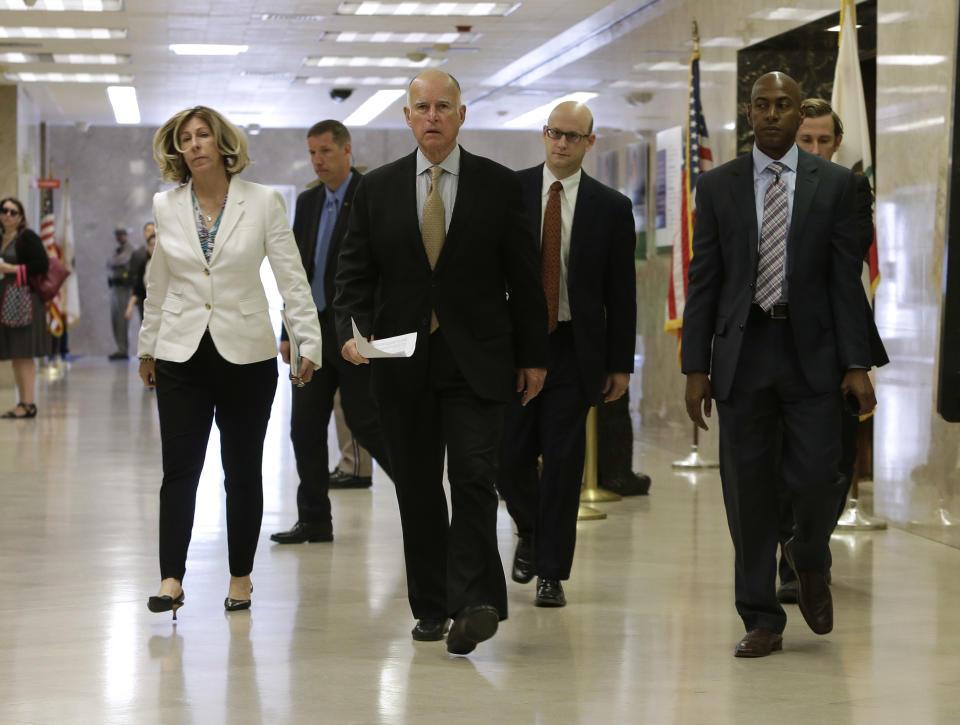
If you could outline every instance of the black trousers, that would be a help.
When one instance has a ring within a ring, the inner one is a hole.
[[[380,402],[380,413],[401,516],[409,602],[415,619],[453,617],[466,606],[485,603],[497,608],[501,620],[507,617],[506,583],[497,545],[496,527],[498,499],[495,487],[497,463],[503,423],[504,403],[479,398],[465,380],[445,340],[441,329],[430,335],[427,386],[420,394]],[[442,483],[445,450],[453,516],[449,517]],[[373,363],[391,365],[390,359]]]
[[[156,362],[157,392],[162,448],[163,478],[160,493],[160,529],[159,546],[161,578],[175,578],[182,581],[193,524],[197,491],[212,423],[215,418],[221,439],[221,456],[226,494],[226,515],[230,574],[237,577],[248,575],[252,569],[263,512],[262,469],[263,442],[276,389],[277,367],[275,358],[242,366],[228,362],[217,351],[208,330],[204,335],[194,355],[183,364],[160,360]]]
[[[331,525],[331,506],[329,496],[329,459],[327,436],[335,393],[340,389],[342,406],[347,424],[353,434],[378,462],[385,472],[392,477],[388,457],[381,430],[376,404],[370,393],[370,374],[368,365],[356,366],[344,360],[336,344],[337,336],[332,326],[323,325],[323,338],[330,342],[323,346],[323,365],[315,371],[312,381],[302,388],[292,385],[290,438],[292,442],[300,481],[297,490],[298,519],[302,522]]]
[[[776,553],[780,538],[779,481],[786,487],[794,514],[795,560],[801,570],[825,570],[829,537],[836,520],[836,498],[834,491],[840,455],[840,392],[817,393],[810,389],[801,371],[788,320],[772,320],[755,310],[750,315],[730,396],[717,404],[720,433],[720,470],[728,524],[734,546],[736,607],[748,631],[759,626],[782,633],[787,618],[775,595],[777,566]]]
[[[501,453],[498,487],[516,524],[520,537],[533,538],[535,554],[534,564],[536,573],[544,578],[569,579],[576,541],[576,528],[585,454],[585,423],[590,405],[583,391],[574,346],[572,326],[568,323],[562,323],[549,337],[551,360],[543,391],[525,407],[516,401],[508,407]],[[537,458],[542,455],[543,468],[538,479]]]

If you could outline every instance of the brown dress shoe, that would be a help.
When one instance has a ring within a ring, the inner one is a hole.
[[[794,541],[792,537],[783,547],[783,553],[788,563],[796,574],[798,587],[797,602],[801,613],[809,627],[814,633],[823,635],[833,630],[833,616],[832,597],[825,573],[813,571],[801,571],[796,568],[792,550]]]
[[[735,647],[735,657],[752,658],[768,656],[774,651],[782,650],[782,636],[765,628],[757,628],[748,631]]]

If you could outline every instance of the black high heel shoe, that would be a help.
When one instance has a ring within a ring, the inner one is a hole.
[[[184,605],[184,593],[182,590],[180,594],[176,599],[168,595],[150,596],[148,599],[148,608],[151,612],[158,613],[172,611],[173,622],[177,620],[177,610]]]
[[[246,610],[251,607],[251,599],[234,599],[228,596],[224,601],[224,606],[226,611],[235,611]],[[252,594],[253,588],[251,584],[250,591]]]

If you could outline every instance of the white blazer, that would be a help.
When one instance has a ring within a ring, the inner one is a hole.
[[[206,260],[199,241],[191,196],[193,182],[154,196],[153,214],[157,227],[157,244],[145,278],[144,316],[139,336],[138,354],[174,362],[186,362],[194,353],[208,327],[217,350],[229,363],[246,364],[277,357],[278,348],[268,312],[268,302],[259,276],[263,257],[268,258],[285,304],[286,315],[300,346],[300,354],[321,366],[321,332],[317,311],[281,196],[276,190],[233,177],[209,264]]]

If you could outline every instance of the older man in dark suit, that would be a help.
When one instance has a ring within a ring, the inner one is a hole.
[[[581,168],[584,155],[594,145],[593,116],[585,105],[566,101],[554,107],[542,131],[546,163],[519,172],[532,235],[541,240],[541,268],[549,315],[550,366],[544,389],[536,401],[525,407],[516,402],[508,409],[498,483],[519,532],[512,577],[523,584],[537,574],[536,606],[558,607],[567,604],[561,581],[570,577],[576,539],[576,527],[585,451],[585,421],[591,405],[617,400],[625,393],[634,365],[636,310],[634,258],[635,236],[631,202],[627,197],[589,177]],[[537,458],[542,455],[543,467],[538,481]]]
[[[534,244],[525,221],[517,174],[489,160],[470,154],[456,143],[466,113],[457,81],[447,73],[430,69],[412,80],[404,113],[418,143],[417,151],[366,175],[357,192],[337,276],[336,305],[343,357],[357,364],[367,364],[352,339],[351,317],[362,333],[379,338],[416,331],[419,338],[412,358],[372,360],[371,374],[397,490],[402,525],[409,601],[417,623],[412,633],[415,640],[442,640],[448,617],[454,618],[447,639],[448,652],[464,655],[492,636],[507,613],[506,585],[496,539],[497,496],[495,482],[505,405],[519,393],[526,404],[538,394],[544,379],[547,354],[545,305]],[[453,512],[449,520],[442,482],[445,451]]]
[[[836,519],[836,498],[833,491],[840,455],[841,398],[857,411],[873,410],[876,400],[867,373],[870,356],[854,226],[855,188],[852,172],[798,149],[794,140],[802,118],[800,90],[794,81],[780,72],[762,76],[753,86],[748,117],[756,137],[752,152],[702,175],[697,186],[697,210],[682,337],[682,368],[687,377],[685,400],[689,416],[702,429],[716,397],[720,422],[720,470],[729,528],[734,542],[736,605],[747,631],[735,649],[736,657],[760,657],[781,649],[786,616],[775,595],[776,551],[779,542],[778,479],[790,489],[797,533],[784,547],[784,554],[797,575],[800,612],[814,633],[825,634],[833,628],[832,599],[825,575],[829,536]]]
[[[384,470],[390,472],[375,406],[369,391],[369,370],[346,363],[338,351],[333,311],[334,281],[341,244],[346,232],[350,208],[362,175],[352,165],[352,146],[348,129],[337,120],[324,120],[310,128],[306,137],[311,161],[319,183],[298,196],[293,230],[318,311],[323,335],[323,364],[315,371],[311,385],[291,387],[291,435],[300,482],[297,493],[298,520],[290,530],[272,534],[271,540],[283,544],[332,541],[333,537],[329,482],[327,433],[335,395],[338,389],[347,423],[357,438],[373,455]],[[285,328],[282,332],[280,347],[283,360],[290,363],[290,343]]]

